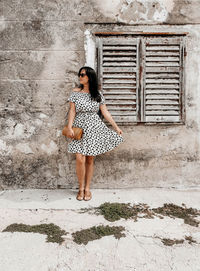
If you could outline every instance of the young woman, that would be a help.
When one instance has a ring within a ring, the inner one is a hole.
[[[93,173],[94,156],[110,151],[123,142],[122,131],[115,122],[106,107],[105,100],[102,92],[98,91],[98,85],[96,73],[91,67],[85,66],[79,69],[78,75],[80,82],[80,87],[73,90],[68,100],[70,103],[70,109],[69,111],[67,129],[68,137],[72,139],[68,146],[68,153],[76,153],[76,171],[79,184],[79,191],[76,198],[78,200],[90,200],[92,196],[90,189],[90,183]],[[83,137],[79,140],[73,139],[74,134],[71,126],[83,128]],[[102,120],[101,118],[102,114],[106,120],[111,123],[116,132],[108,128]]]

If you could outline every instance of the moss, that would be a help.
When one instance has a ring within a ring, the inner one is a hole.
[[[196,216],[200,215],[200,211],[196,209],[183,207],[172,204],[164,204],[163,207],[153,208],[152,210],[156,213],[163,214],[161,215],[172,217],[180,218],[184,219],[184,223],[193,226],[198,227],[199,223],[199,221],[195,220],[194,217],[198,217]]]
[[[186,240],[187,240],[189,244],[196,243],[198,243],[191,237],[193,236],[185,236],[185,240],[183,239],[176,239],[162,238],[164,239],[160,238],[162,240],[163,244],[167,246],[171,246],[177,244],[181,244]]]
[[[113,203],[105,202],[105,203],[100,205],[98,208],[100,212],[104,217],[106,220],[111,221],[115,221],[121,219],[119,218],[123,218],[127,219],[134,216],[135,214],[130,206],[130,202],[129,204],[121,203]]]
[[[126,203],[113,203],[105,202],[105,203],[96,208],[96,214],[100,214],[104,216],[105,219],[112,222],[118,220],[122,218],[127,219],[132,218],[136,221],[139,214],[143,213],[144,214],[146,218],[153,218],[152,214],[148,207],[149,206],[145,204],[141,204],[135,205],[133,207],[129,204],[131,203],[124,204]]]
[[[186,240],[190,243],[188,244],[197,243],[192,237],[193,236],[185,236],[185,240]]]
[[[46,234],[47,236],[46,242],[55,242],[60,244],[65,240],[60,236],[65,235],[68,233],[65,231],[60,229],[60,227],[52,223],[48,224],[30,225],[28,225],[20,223],[19,224],[15,223],[6,227],[2,232],[31,232],[35,233]]]
[[[90,228],[79,231],[72,233],[73,239],[77,244],[85,244],[85,245],[90,241],[99,239],[105,236],[114,235],[114,236],[116,239],[120,239],[121,237],[125,237],[125,234],[120,232],[126,229],[125,228],[121,226],[111,226],[113,227],[101,225],[99,226],[94,226]]]
[[[199,223],[195,218],[200,215],[200,211],[196,209],[192,208],[187,208],[185,204],[181,204],[185,207],[183,207],[173,204],[165,204],[161,207],[151,209],[147,204],[140,203],[136,205],[131,206],[130,203],[124,204],[126,203],[121,203],[113,202],[115,203],[106,202],[97,207],[93,208],[94,209],[93,213],[97,215],[103,215],[105,219],[112,222],[118,220],[122,218],[127,219],[133,219],[137,222],[137,218],[146,218],[150,219],[156,216],[163,220],[163,216],[168,216],[174,218],[182,218],[185,224],[188,224],[192,226],[198,227]],[[91,213],[92,213],[92,208],[87,211]],[[83,212],[88,210],[85,208]]]
[[[176,239],[172,239],[164,238],[162,240],[163,244],[167,246],[171,246],[175,244],[182,244],[184,241],[184,239],[179,239],[181,240]]]

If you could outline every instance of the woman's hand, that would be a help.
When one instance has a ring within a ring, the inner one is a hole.
[[[74,137],[74,133],[73,129],[68,127],[67,130],[67,137],[72,138]]]
[[[100,109],[105,119],[111,124],[118,134],[119,135],[121,135],[123,132],[122,131],[117,125],[113,119],[110,113],[107,109],[106,104],[102,104],[104,105],[100,105]]]
[[[118,127],[117,126],[116,131],[118,134],[119,135],[121,135],[123,133],[121,129]]]

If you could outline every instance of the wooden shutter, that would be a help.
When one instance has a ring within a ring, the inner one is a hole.
[[[138,57],[139,59],[138,51],[139,39],[130,37],[104,37],[98,39],[98,76],[100,80],[101,89],[103,93],[106,100],[106,105],[114,120],[118,123],[126,123],[137,122],[138,112],[138,106],[139,64]]]
[[[143,89],[144,93],[143,106],[143,113],[144,111],[143,120],[145,122],[182,122],[184,117],[183,106],[183,101],[184,97],[183,93],[183,60],[184,52],[183,37],[179,37],[149,37],[143,38],[143,64],[144,68],[143,79]]]

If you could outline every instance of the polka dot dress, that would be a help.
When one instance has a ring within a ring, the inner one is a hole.
[[[86,93],[80,92],[76,92],[72,92],[68,100],[75,103],[76,113],[73,123],[73,127],[79,127],[83,129],[83,137],[79,140],[72,139],[68,145],[68,152],[73,153],[80,153],[84,155],[95,156],[109,151],[113,149],[117,146],[124,141],[123,137],[113,130],[109,129],[101,119],[98,114],[100,104],[105,104],[105,100],[101,90],[100,93],[102,99],[100,103],[91,99],[91,93]]]

